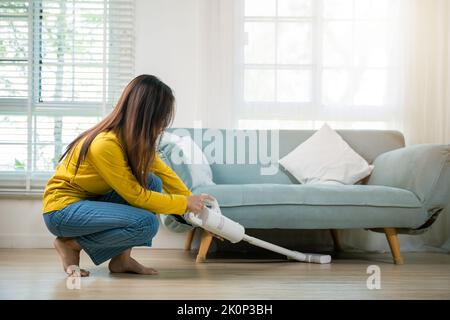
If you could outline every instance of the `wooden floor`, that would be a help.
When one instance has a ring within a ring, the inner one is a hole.
[[[195,264],[195,252],[186,252],[181,250],[133,249],[133,256],[143,263],[160,271],[158,276],[142,276],[129,274],[113,275],[108,272],[106,264],[94,266],[84,254],[82,258],[82,266],[91,270],[91,277],[82,279],[80,290],[69,290],[66,286],[66,279],[54,250],[46,249],[0,249],[0,299],[450,299],[450,255],[438,253],[414,253],[404,254],[405,265],[393,265],[389,254],[342,254],[329,265],[321,265],[255,258],[250,259],[238,253],[231,257],[215,257],[202,264]],[[366,273],[368,265],[378,265],[381,270],[381,289],[368,290],[366,283],[369,274]]]

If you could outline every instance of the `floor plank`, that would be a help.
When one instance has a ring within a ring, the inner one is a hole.
[[[91,270],[91,277],[81,279],[81,290],[69,290],[66,285],[66,279],[55,251],[50,249],[0,249],[0,299],[450,299],[450,255],[438,253],[405,253],[405,265],[393,265],[389,254],[365,254],[343,253],[333,260],[332,265],[320,265],[251,257],[235,253],[231,256],[217,254],[202,264],[195,264],[195,252],[186,252],[182,250],[134,249],[133,256],[139,261],[160,271],[158,276],[144,276],[128,274],[113,275],[108,272],[106,264],[94,266],[87,256],[82,255],[82,266]],[[368,265],[378,265],[381,271],[381,289],[368,290],[366,283],[368,277],[367,270]]]

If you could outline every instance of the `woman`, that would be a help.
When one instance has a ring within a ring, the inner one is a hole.
[[[149,75],[141,75],[132,80],[124,90],[114,110],[97,125],[81,134],[69,144],[45,190],[43,211],[45,222],[50,232],[57,236],[54,245],[61,258],[64,270],[70,274],[69,266],[79,266],[80,251],[84,250],[97,265],[111,259],[108,269],[112,272],[129,272],[141,274],[158,274],[155,269],[143,266],[130,256],[132,247],[137,246],[151,246],[152,240],[158,229],[157,213],[183,214],[187,211],[198,213],[203,207],[208,195],[192,195],[180,179],[158,156],[156,152],[157,139],[172,121],[174,113],[174,97],[171,89],[156,77]],[[88,276],[89,272],[81,268],[81,276]]]

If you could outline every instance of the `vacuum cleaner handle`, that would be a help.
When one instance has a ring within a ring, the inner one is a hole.
[[[213,197],[209,195],[213,200],[207,199],[204,202],[205,206],[201,212],[197,214],[196,214],[192,212],[188,212],[184,214],[184,219],[192,224],[196,225],[197,226],[204,227],[205,221],[207,220],[209,213],[211,209],[215,214],[222,215],[218,201]]]
[[[205,206],[210,207],[210,209],[214,211],[216,213],[222,215],[219,204],[218,203],[217,199],[209,195],[213,200],[206,199],[204,202],[205,204]]]
[[[214,200],[207,199],[204,201],[205,207],[200,213],[196,214],[192,212],[188,212],[183,215],[184,219],[190,223],[200,227],[204,227],[204,222],[207,217],[209,207],[214,210],[214,212],[221,214],[220,208],[217,200],[213,197],[209,195],[207,195],[213,199]],[[201,195],[205,195],[207,194],[203,194]],[[202,218],[199,217],[202,216]]]

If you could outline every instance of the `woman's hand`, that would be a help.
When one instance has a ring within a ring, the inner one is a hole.
[[[200,213],[203,209],[205,205],[204,203],[206,199],[207,200],[214,201],[215,199],[211,196],[206,194],[203,194],[199,195],[193,195],[188,197],[187,200],[188,204],[187,205],[187,211],[194,212],[192,213],[196,214]],[[225,240],[221,237],[215,234],[211,233],[212,236],[222,241],[224,241]]]
[[[187,198],[187,211],[196,214],[200,213],[203,209],[205,205],[205,200],[209,200],[212,201],[215,199],[211,196],[206,194],[203,194],[199,195],[192,195]]]

